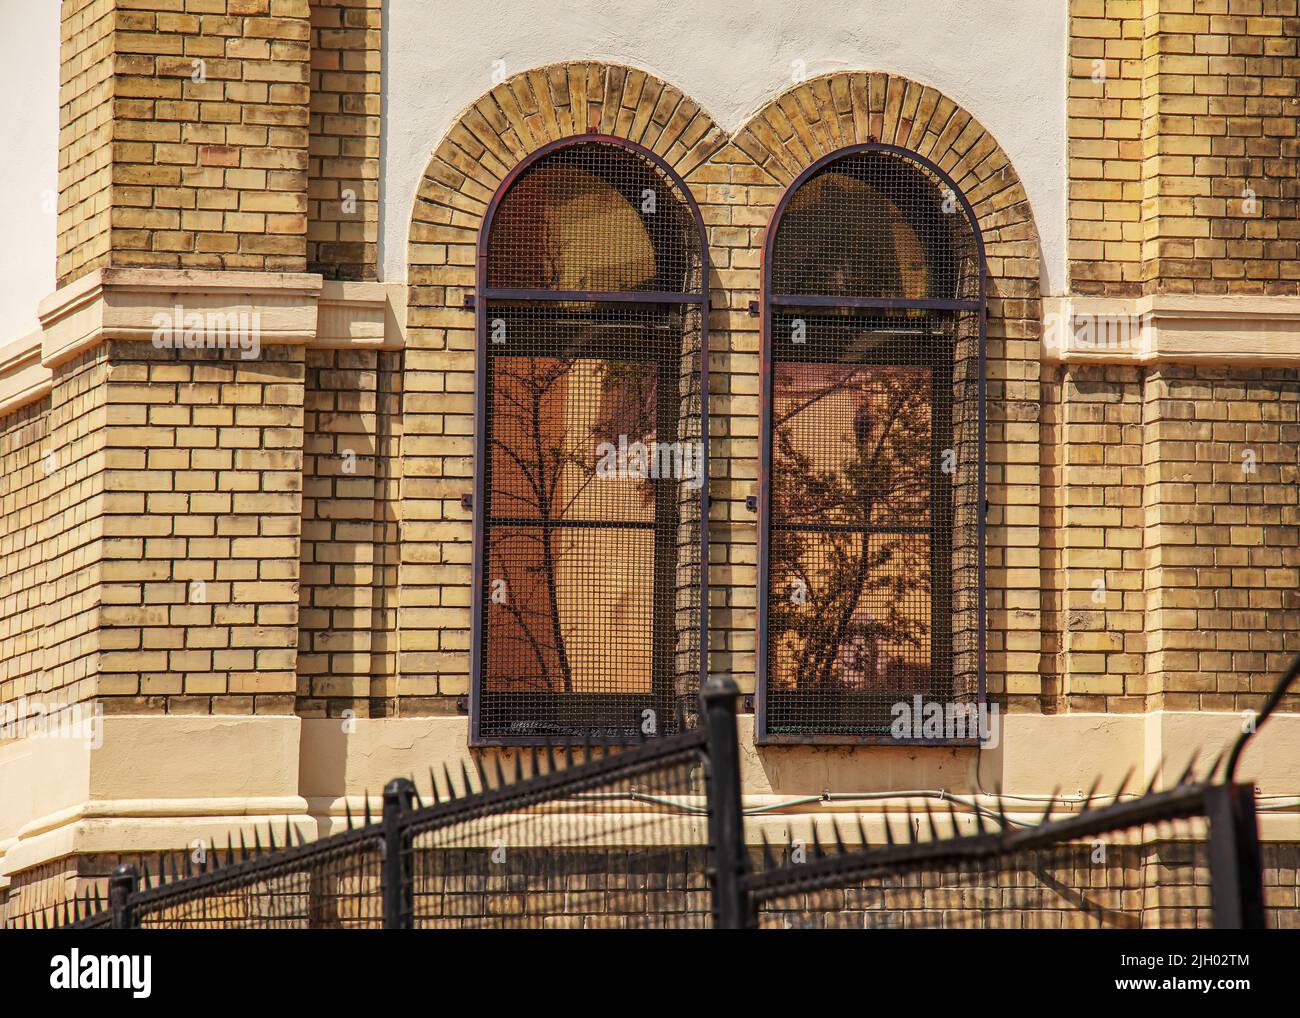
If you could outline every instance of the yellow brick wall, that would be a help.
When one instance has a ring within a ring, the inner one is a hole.
[[[311,0],[311,41],[308,266],[329,278],[376,279],[379,210],[380,134],[383,0]]]
[[[1300,371],[1169,366],[1149,374],[1144,396],[1145,464],[1144,509],[1146,546],[1148,707],[1152,709],[1233,711],[1256,708],[1300,646]]]
[[[1068,114],[1071,287],[1076,293],[1132,295],[1143,292],[1300,294],[1300,65],[1300,28],[1296,0],[1072,0]]]
[[[1043,381],[1043,470],[1044,705],[1047,710],[1139,712],[1145,705],[1144,491],[1142,369],[1117,365],[1074,365],[1050,370]]]
[[[307,352],[304,439],[304,471],[301,594],[298,664],[298,713],[304,716],[338,716],[349,710],[359,717],[382,716],[397,693],[395,638],[398,547],[396,453],[400,439],[401,355],[397,352],[323,350]]]
[[[58,277],[61,285],[99,266],[303,271],[306,265],[310,26],[307,0],[100,0],[71,16],[77,0],[64,6],[60,233]]]
[[[5,565],[0,578],[0,704],[36,693],[44,658],[41,648],[41,629],[44,612],[43,583],[46,569],[41,531],[45,522],[45,453],[50,403],[47,397],[18,410],[4,419],[0,440],[0,561]]]
[[[104,504],[105,358],[94,350],[57,368],[50,395],[0,419],[0,468],[3,472],[0,520],[0,703],[11,703],[23,697],[52,706],[84,702],[96,696],[99,637],[101,522]]]
[[[111,166],[113,72],[112,39],[114,0],[63,0],[61,13],[59,179],[57,234],[57,278],[62,283],[109,263],[109,226]]]
[[[107,713],[292,713],[296,686],[303,452],[304,349],[263,345],[259,359],[242,360],[220,351],[155,349],[150,343],[110,344],[105,447],[110,474],[104,509],[103,599],[99,693]]]

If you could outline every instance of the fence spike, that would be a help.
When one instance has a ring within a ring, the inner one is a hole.
[[[68,924],[68,899],[64,898],[60,904],[60,908],[56,914],[56,924],[61,927],[66,927]]]
[[[573,740],[570,738],[565,740],[564,747],[564,756],[566,768],[573,766]]]
[[[228,830],[227,847],[226,856],[223,865],[228,866],[234,862],[233,832]]]
[[[1135,765],[1132,764],[1122,779],[1111,804],[1112,805],[1120,801],[1126,787],[1135,772]]]
[[[245,840],[244,832],[241,827],[239,834],[239,860],[241,863],[247,860],[248,856],[248,852]]]
[[[935,842],[940,841],[934,817],[934,810],[932,805],[928,800],[925,804],[925,813],[928,825],[931,842]]]
[[[424,804],[418,791],[418,787],[415,781],[413,773],[408,776],[411,787],[412,798],[415,808],[422,809]]]
[[[997,815],[999,826],[1001,832],[1006,832],[1010,826],[1010,822],[1007,815],[1004,797],[1000,786],[995,793],[997,802]]]
[[[500,754],[494,755],[494,764],[495,776],[497,788],[504,788],[509,782],[502,765]],[[516,770],[522,767],[523,753],[521,752],[515,755],[516,765]]]
[[[889,809],[884,809],[881,814],[887,846],[893,847],[896,843],[892,829]]]
[[[831,819],[837,854],[842,855],[846,854],[847,850],[842,835],[839,824],[839,820],[837,816],[832,815]]]
[[[364,824],[368,827],[372,825],[372,819],[369,793],[367,788],[364,792]]]
[[[462,778],[464,782],[465,790],[465,796],[473,795],[472,786],[472,781],[470,773],[463,758],[462,757],[461,764]]]
[[[1178,779],[1177,784],[1181,786],[1187,783],[1193,772],[1200,755],[1200,747],[1194,747],[1186,767]]]
[[[431,791],[431,803],[436,806],[440,804],[441,800],[434,769],[430,765],[429,772]]]
[[[193,865],[192,854],[187,851],[183,853],[183,861],[184,875],[187,878],[193,875]]]
[[[1145,790],[1144,795],[1149,795],[1153,793],[1160,779],[1163,769],[1164,761],[1163,756],[1158,763]]]
[[[912,804],[909,798],[906,804],[906,820],[909,844],[918,844],[919,839],[916,826],[913,822],[913,813]]]
[[[490,781],[488,772],[481,757],[476,756],[471,759],[474,767],[474,772],[478,777],[480,789],[486,790],[490,788]],[[463,761],[461,766],[464,767]]]
[[[1220,767],[1225,762],[1226,751],[1221,750],[1215,757],[1206,778],[1207,782],[1213,782]]]
[[[820,838],[819,826],[815,818],[812,823],[812,841],[814,854],[817,859],[821,859],[825,857],[825,853]]]
[[[960,837],[958,818],[953,800],[948,798],[948,816],[951,832],[950,837],[955,838]]]
[[[974,815],[977,835],[982,836],[986,833],[985,818],[985,807],[979,802],[978,797],[974,799]]]
[[[534,744],[529,747],[529,776],[535,776],[539,773],[540,767],[539,763],[540,757],[538,745]],[[522,754],[519,755],[522,763]]]
[[[1049,797],[1048,802],[1036,825],[1040,826],[1048,822],[1056,806],[1061,790],[1061,786],[1057,784]]]
[[[457,793],[456,789],[448,763],[444,761],[443,767],[445,780],[447,785],[447,796],[449,801],[453,801],[460,797]]]
[[[277,848],[274,829],[271,821],[268,820],[268,851],[275,851]]]
[[[286,817],[285,824],[285,835],[284,839],[286,847],[293,847],[293,839],[294,829],[291,824],[288,817]]]
[[[855,818],[862,849],[870,848],[866,827],[863,821],[863,817],[861,813],[856,813]]]
[[[771,845],[765,828],[761,833],[763,867],[765,870],[774,868],[776,866],[772,852]]]
[[[262,848],[260,840],[260,835],[257,826],[254,825],[253,830],[254,852],[256,856],[261,856],[262,852]]]
[[[1088,812],[1092,807],[1092,803],[1101,782],[1100,773],[1093,780],[1091,785],[1085,795],[1082,807],[1081,812]]]
[[[555,760],[554,744],[549,732],[546,737],[545,754],[547,768],[549,773],[554,773],[556,769]]]

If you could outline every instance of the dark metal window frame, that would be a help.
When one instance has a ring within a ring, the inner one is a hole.
[[[702,689],[708,674],[708,648],[709,392],[708,381],[710,268],[707,231],[696,200],[682,177],[654,152],[636,143],[614,135],[590,133],[555,140],[531,152],[508,173],[495,192],[484,215],[477,242],[476,279],[475,469],[474,473],[471,653],[472,668],[469,705],[469,747],[546,745],[550,739],[533,736],[483,736],[480,731],[480,701],[484,676],[485,563],[488,550],[486,530],[488,439],[487,402],[488,370],[488,302],[529,301],[568,301],[698,305],[700,309],[700,416],[703,482],[700,492],[700,537],[699,678]],[[539,161],[560,149],[594,143],[620,147],[650,162],[682,195],[699,237],[700,293],[635,291],[581,291],[488,287],[489,245],[494,219],[500,204],[522,174]],[[602,736],[591,741],[604,744],[631,744],[637,740]]]
[[[812,163],[785,189],[773,212],[767,228],[762,256],[760,343],[761,402],[758,513],[758,611],[756,647],[755,741],[760,745],[847,745],[980,746],[979,739],[900,739],[878,734],[800,734],[772,733],[767,730],[770,513],[770,490],[772,443],[773,371],[771,328],[774,309],[795,307],[824,308],[840,307],[971,312],[978,318],[978,423],[977,506],[986,507],[986,390],[987,262],[983,239],[973,207],[951,177],[933,162],[911,150],[875,141],[841,148]],[[906,159],[928,172],[949,189],[966,215],[975,245],[979,288],[977,300],[947,299],[856,298],[773,293],[772,280],[774,244],[784,214],[791,200],[805,183],[829,165],[844,158],[865,153],[878,153]],[[977,598],[977,705],[986,705],[986,512],[980,511],[977,518],[978,591]]]

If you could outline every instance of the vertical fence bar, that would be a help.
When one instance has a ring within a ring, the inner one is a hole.
[[[138,888],[139,876],[135,866],[123,864],[118,866],[113,870],[109,880],[108,895],[110,914],[110,929],[133,929],[136,925],[132,899]]]
[[[384,840],[384,853],[382,865],[383,929],[409,929],[413,927],[414,888],[406,867],[406,855],[404,851],[405,815],[410,812],[416,789],[410,780],[396,777],[384,787],[382,821]]]
[[[1219,929],[1263,929],[1266,925],[1263,897],[1261,856],[1257,828],[1254,792],[1252,785],[1225,784],[1207,788],[1205,801],[1209,830],[1209,846],[1214,928]]]
[[[739,929],[749,926],[747,909],[740,881],[749,864],[744,839],[736,714],[739,691],[733,679],[716,677],[708,680],[700,691],[709,737],[710,779],[708,788],[709,808],[709,830],[713,859],[713,918],[716,929]]]

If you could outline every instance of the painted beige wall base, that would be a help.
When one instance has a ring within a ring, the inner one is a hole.
[[[429,768],[450,769],[460,790],[462,764],[474,774],[476,757],[492,769],[494,755],[511,774],[516,750],[469,751],[466,717],[330,720],[289,717],[105,716],[101,746],[70,739],[29,739],[0,745],[0,876],[8,876],[70,854],[144,852],[191,847],[196,840],[224,843],[228,832],[290,824],[306,839],[342,830],[349,805],[355,817],[363,811],[366,793],[377,816],[384,784],[397,775],[411,776],[427,792]],[[1129,792],[1140,792],[1163,760],[1170,761],[1157,785],[1172,783],[1195,752],[1206,765],[1235,739],[1243,723],[1240,715],[1160,712],[1147,715],[1011,715],[1003,718],[1000,745],[979,753],[972,749],[809,747],[754,747],[752,715],[740,718],[743,787],[746,808],[772,807],[751,825],[751,837],[798,829],[820,815],[849,814],[864,816],[871,832],[892,815],[939,801],[941,792],[993,805],[1000,789],[1015,817],[1035,821],[1044,809],[1042,798],[1059,789],[1068,813],[1099,776],[1101,793],[1112,794],[1130,770]],[[1261,815],[1261,830],[1266,839],[1299,840],[1300,715],[1280,715],[1271,720],[1243,757],[1239,776],[1253,780],[1265,806],[1287,806]]]
[[[1300,297],[1274,296],[1225,296],[1151,295],[1138,298],[1072,297],[1044,299],[1043,361],[1055,363],[1196,363],[1253,366],[1300,366]]]
[[[189,847],[197,840],[225,842],[227,833],[290,823],[306,839],[343,829],[347,807],[360,816],[367,792],[374,815],[380,810],[383,785],[398,775],[412,776],[422,793],[429,788],[429,768],[450,770],[460,790],[461,764],[474,774],[476,760],[512,772],[518,750],[470,751],[466,718],[403,718],[335,720],[256,716],[119,716],[103,718],[103,745],[41,737],[0,745],[0,853],[0,875],[11,875],[69,854],[154,852]],[[741,716],[741,771],[746,807],[776,807],[751,823],[750,836],[793,830],[823,814],[865,815],[869,833],[889,815],[939,801],[940,791],[993,805],[1000,788],[1017,819],[1036,820],[1044,809],[1040,799],[1059,789],[1069,812],[1100,775],[1100,792],[1112,795],[1131,770],[1130,793],[1143,789],[1162,758],[1172,762],[1159,784],[1170,783],[1195,752],[1206,766],[1242,732],[1241,715],[1159,712],[1149,715],[1010,715],[1003,719],[1000,744],[989,750],[826,746],[754,746],[752,715]],[[1300,715],[1276,715],[1244,754],[1240,776],[1253,780],[1268,806],[1300,799]],[[1261,815],[1261,831],[1267,839],[1300,840],[1300,812],[1293,806]]]
[[[303,345],[315,348],[401,349],[405,342],[407,301],[405,284],[324,280],[319,274],[149,269],[100,269],[42,299],[39,306],[41,329],[0,348],[0,414],[6,414],[49,393],[54,368],[106,340],[151,341],[158,327],[157,314],[174,318],[177,305],[187,314],[257,317],[260,344]]]
[[[308,838],[317,835],[298,790],[300,720],[294,717],[146,716],[109,716],[101,718],[102,738],[29,738],[0,745],[0,852],[0,874],[10,875],[70,854],[147,851],[185,847],[197,838],[225,840],[227,832],[275,823],[280,830],[287,818]]]

